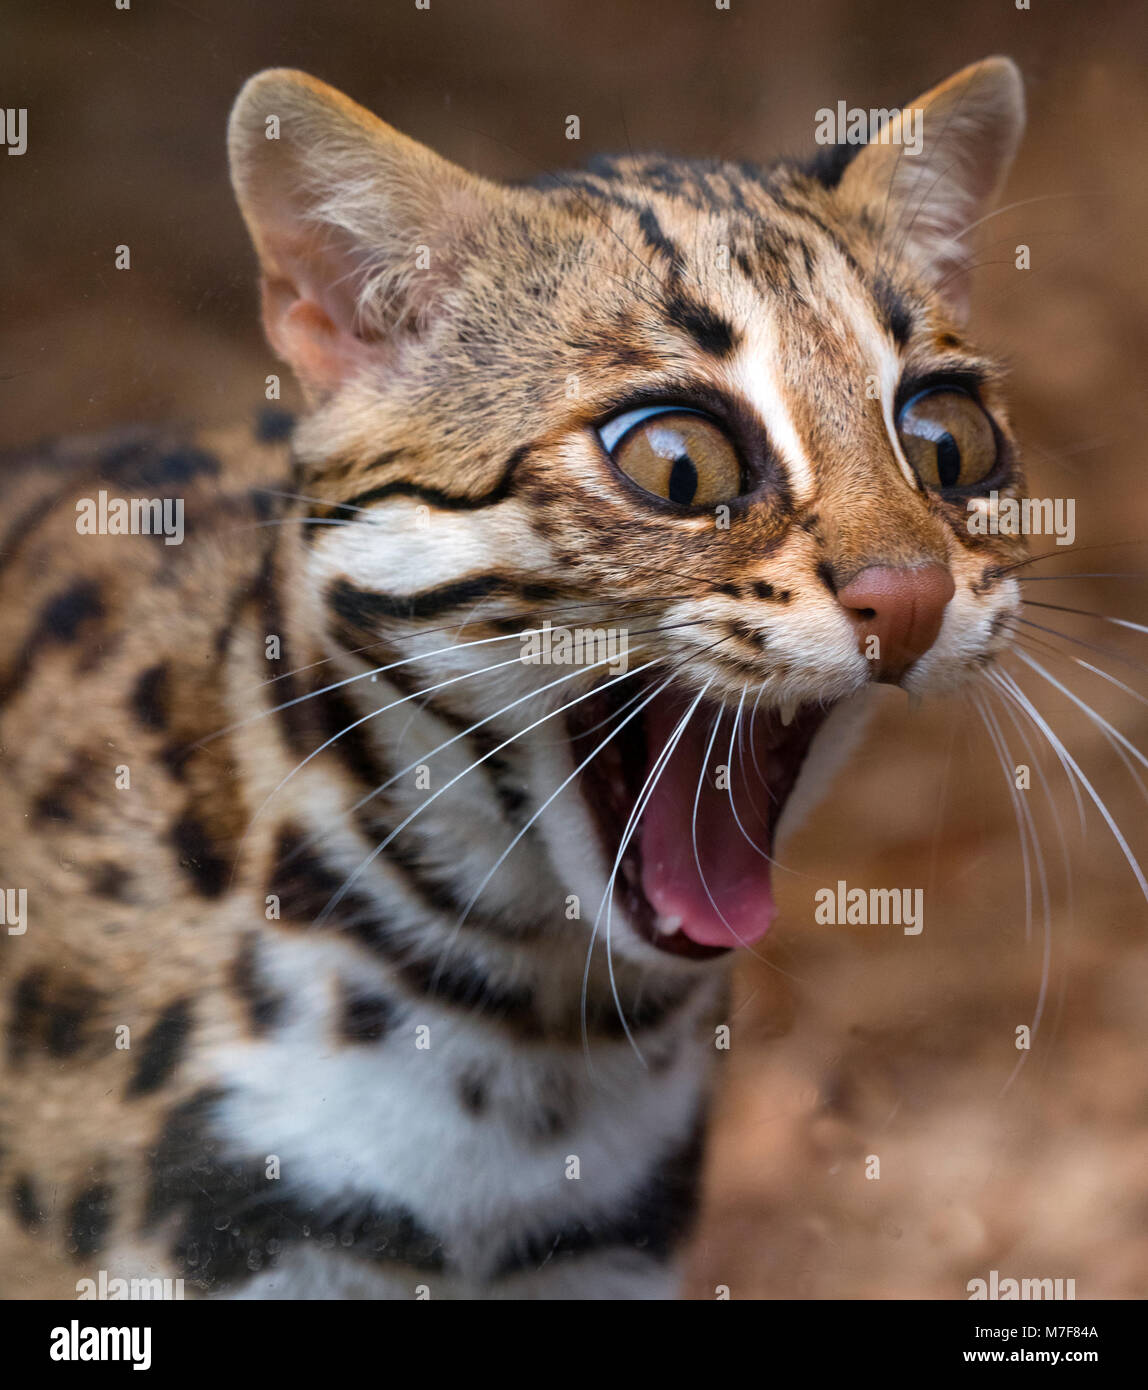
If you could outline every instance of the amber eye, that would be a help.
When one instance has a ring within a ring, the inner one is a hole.
[[[625,412],[599,428],[598,435],[616,465],[641,488],[664,500],[683,506],[709,506],[736,496],[742,491],[742,468],[736,449],[721,428],[704,414],[682,408],[654,406]]]
[[[907,458],[923,484],[927,487],[945,489],[973,486],[982,481],[993,471],[997,461],[997,440],[991,421],[980,405],[965,392],[950,388],[934,388],[916,394],[902,407],[898,422],[898,432]]]

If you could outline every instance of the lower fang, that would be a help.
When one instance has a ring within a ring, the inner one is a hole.
[[[780,721],[783,727],[788,727],[792,722],[797,709],[797,701],[789,701],[779,705],[779,713]]]
[[[682,918],[678,916],[658,916],[654,923],[655,929],[659,934],[670,935],[679,930],[682,925]]]

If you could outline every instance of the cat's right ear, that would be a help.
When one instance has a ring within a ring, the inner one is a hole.
[[[1025,121],[1023,82],[1016,66],[1008,57],[995,56],[967,66],[893,116],[887,129],[862,148],[840,176],[839,196],[853,213],[865,215],[880,229],[885,253],[913,259],[959,319],[967,312],[971,257],[966,239],[986,216],[996,199],[1018,146]]]
[[[310,400],[335,390],[354,375],[396,361],[405,339],[423,329],[455,277],[451,249],[468,223],[488,217],[498,190],[399,133],[336,90],[302,72],[272,68],[248,80],[230,113],[228,140],[232,184],[261,264],[263,323],[272,348],[292,366]]]

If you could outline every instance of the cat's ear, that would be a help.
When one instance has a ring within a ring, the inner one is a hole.
[[[292,365],[310,399],[331,391],[364,369],[395,360],[404,338],[423,329],[455,277],[450,249],[470,221],[485,218],[500,190],[460,169],[395,130],[334,89],[299,71],[271,69],[256,75],[241,90],[230,116],[228,143],[233,187],[261,263],[264,330],[274,350]]]
[[[853,212],[866,212],[879,228],[889,251],[907,255],[921,267],[959,318],[967,311],[970,252],[967,238],[995,202],[1015,154],[1024,126],[1024,96],[1021,75],[1011,59],[996,55],[961,70],[893,116],[889,123],[846,167],[839,185],[840,196]]]

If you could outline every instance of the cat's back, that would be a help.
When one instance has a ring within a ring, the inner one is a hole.
[[[0,1253],[7,1268],[23,1270],[18,1297],[59,1290],[49,1252],[65,1247],[81,1267],[146,1190],[140,1161],[177,1096],[168,1086],[189,1025],[227,1027],[210,1002],[234,965],[235,926],[245,911],[232,870],[249,807],[234,740],[223,733],[234,721],[227,650],[235,624],[254,620],[279,493],[290,490],[286,417],[263,417],[257,424],[221,431],[140,430],[94,439],[55,443],[0,459],[0,1069],[6,1073],[0,1121]]]

